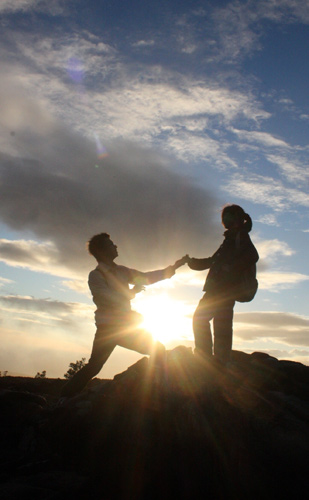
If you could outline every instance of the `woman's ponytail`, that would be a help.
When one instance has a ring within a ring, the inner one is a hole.
[[[244,216],[244,226],[245,230],[249,233],[251,231],[253,223],[252,224],[252,220],[249,214],[245,213]]]

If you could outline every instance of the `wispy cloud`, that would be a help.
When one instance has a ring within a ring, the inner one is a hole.
[[[254,131],[238,130],[234,128],[231,128],[231,131],[238,136],[240,140],[268,147],[283,148],[289,148],[290,146],[284,140],[277,138],[270,134],[264,132]]]
[[[257,2],[254,0],[250,0],[246,2],[240,2],[236,0],[214,10],[212,16],[214,27],[214,37],[217,38],[217,50],[213,52],[217,59],[234,62],[255,51],[261,50],[263,42],[263,21],[268,21],[274,23],[291,24],[297,22],[305,24],[309,24],[309,9],[307,0],[264,0]]]
[[[166,70],[157,65],[132,69],[119,52],[113,47],[87,32],[76,33],[60,36],[56,39],[47,36],[38,38],[33,34],[13,32],[7,35],[11,42],[7,46],[7,59],[14,59],[14,71],[11,67],[12,78],[14,82],[19,81],[22,88],[36,99],[47,101],[55,113],[74,128],[88,135],[95,133],[101,134],[108,140],[119,136],[128,139],[138,138],[151,144],[158,140],[163,146],[168,146],[170,140],[175,152],[176,146],[173,137],[173,131],[184,134],[189,143],[200,140],[201,146],[195,152],[195,159],[207,149],[207,129],[213,134],[213,123],[207,124],[207,117],[215,119],[218,127],[230,126],[241,117],[254,123],[267,119],[270,115],[251,94],[245,91],[230,90],[226,85],[219,83],[214,79],[197,80],[176,71]],[[10,67],[7,63],[3,78],[3,91],[12,95],[12,87],[9,81]],[[72,60],[78,70],[78,81],[72,77]],[[218,137],[216,141],[216,151],[220,150],[223,137]],[[26,92],[19,90],[21,95]],[[192,147],[191,158],[194,151]],[[4,102],[8,99],[4,96]]]
[[[148,47],[152,47],[155,43],[155,41],[150,39],[148,40],[140,40],[132,44],[135,47],[141,48]]]
[[[284,271],[263,271],[258,273],[259,287],[260,290],[266,290],[270,292],[278,292],[281,290],[289,289],[294,287],[303,282],[309,280],[309,276],[301,273]]]
[[[265,224],[271,226],[279,226],[276,215],[272,213],[268,213],[261,216],[257,219],[259,223]]]
[[[251,174],[245,175],[237,173],[231,179],[222,189],[228,192],[233,192],[237,196],[252,202],[270,207],[276,212],[288,210],[296,206],[309,207],[309,195],[304,190],[286,187],[280,180],[267,176]]]
[[[205,132],[191,131],[185,130],[184,131],[180,124],[178,127],[173,127],[173,130],[170,130],[167,139],[165,147],[167,151],[172,152],[179,158],[188,163],[191,161],[196,161],[197,156],[200,161],[205,161],[210,163],[212,168],[223,170],[231,168],[234,169],[238,167],[238,163],[229,156],[228,151],[229,144],[224,141],[215,140],[210,137]]]
[[[14,12],[19,10],[24,11],[36,6],[42,0],[2,0],[1,4],[0,5],[0,12]]]
[[[50,13],[52,15],[57,15],[63,13],[63,0],[53,0],[51,3],[47,0],[1,0],[0,8],[0,12],[4,13],[17,12],[19,11],[24,12],[34,9]]]
[[[67,323],[72,322],[72,324],[76,324],[77,318],[79,322],[83,316],[88,315],[91,308],[85,304],[77,303],[68,303],[46,299],[41,299],[30,297],[10,295],[12,296],[0,296],[0,303],[3,310],[10,310],[16,313],[24,313],[30,314],[35,313],[35,318],[39,317],[38,313],[47,319],[53,319],[59,321],[64,321]]]
[[[0,278],[0,288],[7,284],[9,284],[13,283],[13,281],[9,279],[1,277]]]
[[[302,185],[309,182],[309,166],[300,161],[296,158],[293,160],[289,160],[287,157],[279,155],[268,155],[267,158],[270,162],[278,166],[279,170],[288,181],[294,184],[298,184]]]

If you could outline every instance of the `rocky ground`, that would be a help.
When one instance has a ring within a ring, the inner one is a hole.
[[[0,377],[0,437],[1,441],[0,498],[6,500],[21,499],[56,500],[78,498],[95,500],[134,499],[148,500],[177,498],[182,499],[251,499],[304,498],[308,491],[309,409],[309,367],[290,361],[280,361],[263,353],[247,354],[233,350],[232,362],[225,371],[211,364],[201,364],[187,347],[180,347],[168,352],[168,379],[151,370],[148,359],[144,358],[112,380],[94,380],[80,395],[59,404],[59,393],[65,380]]]

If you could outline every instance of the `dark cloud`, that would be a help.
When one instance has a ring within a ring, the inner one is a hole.
[[[4,319],[3,325],[2,338],[10,338],[10,329],[16,330],[27,336],[34,332],[39,332],[46,334],[46,342],[50,341],[50,335],[53,335],[53,328],[55,332],[62,331],[62,334],[67,341],[73,333],[74,338],[83,336],[89,325],[90,307],[80,303],[64,302],[47,299],[38,299],[33,297],[8,295],[6,296],[0,296],[0,308],[1,314]]]
[[[47,263],[50,265],[57,262],[59,258],[58,254],[53,245],[49,244],[43,244],[33,241],[18,240],[18,241],[4,239],[0,239],[0,258],[8,264],[33,268],[34,270],[48,271]],[[0,278],[0,282],[5,280]]]
[[[101,159],[97,157],[95,144],[54,124],[46,135],[27,131],[16,131],[17,145],[24,152],[26,145],[33,158],[19,158],[5,154],[0,154],[0,216],[3,222],[15,230],[32,232],[38,239],[53,241],[59,253],[59,263],[75,270],[88,266],[85,249],[86,239],[99,232],[108,232],[118,245],[121,261],[136,267],[154,267],[167,264],[185,253],[198,251],[220,233],[219,217],[216,213],[218,230],[214,230],[213,219],[216,204],[213,195],[195,185],[183,176],[165,166],[162,157],[135,145],[126,143],[120,140],[108,145],[108,155]]]
[[[236,313],[235,318],[238,322],[259,325],[261,324],[266,327],[309,327],[309,319],[293,314],[289,313],[277,312],[244,312],[242,313]]]
[[[56,316],[67,315],[76,313],[76,304],[72,303],[68,303],[46,299],[37,299],[30,297],[8,296],[0,296],[0,302],[6,307],[21,311],[33,311],[46,313],[56,315]]]
[[[270,339],[273,341],[280,341],[290,345],[299,346],[309,346],[309,320],[295,314],[276,312],[251,312],[246,313],[235,313],[235,327],[234,332],[237,337],[246,340]],[[243,323],[246,325],[246,329],[237,329],[237,323],[239,324]]]

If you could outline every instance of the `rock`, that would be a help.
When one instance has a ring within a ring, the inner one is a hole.
[[[294,495],[304,496],[306,492],[307,470],[306,466],[309,449],[308,417],[309,413],[308,383],[309,367],[289,361],[280,361],[264,353],[245,354],[239,351],[233,351],[230,364],[224,369],[214,363],[199,361],[190,349],[181,346],[167,353],[168,376],[152,369],[146,356],[112,380],[92,382],[81,394],[57,406],[55,393],[46,394],[46,380],[40,393],[38,381],[33,393],[18,389],[18,383],[10,382],[10,390],[3,385],[0,394],[0,435],[3,439],[0,496],[6,499],[32,497],[42,500],[67,498],[71,495],[94,499],[129,499],[146,500],[175,497],[180,498],[255,499]],[[23,380],[21,388],[32,387]]]

